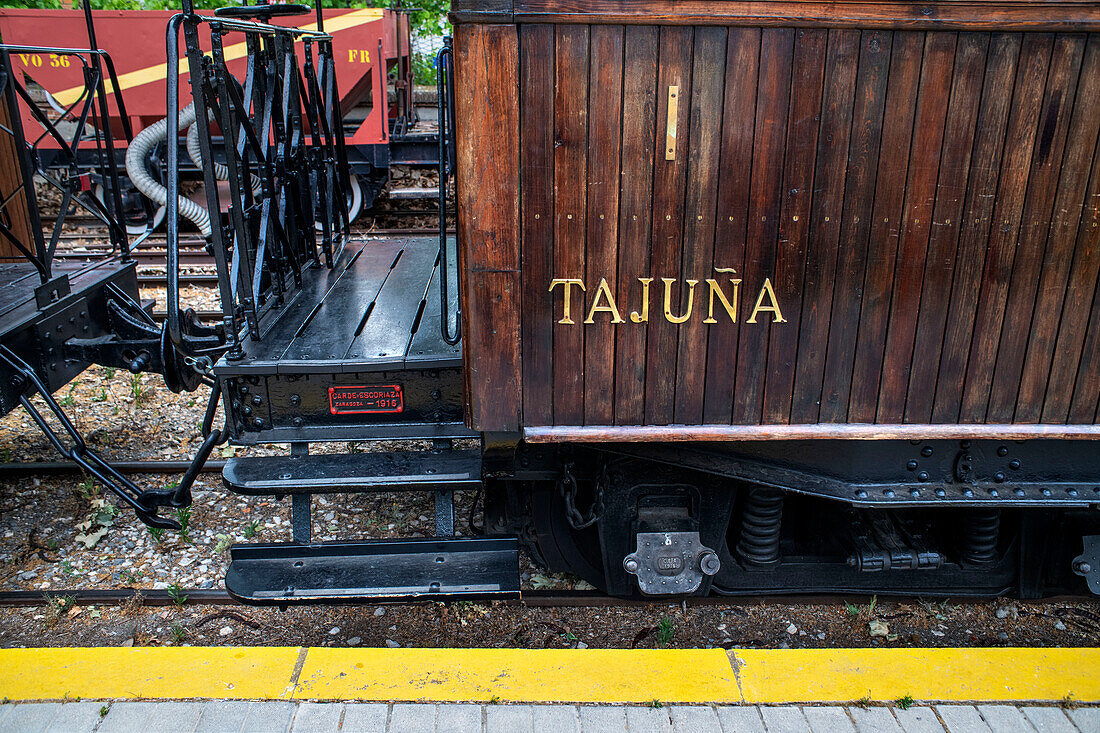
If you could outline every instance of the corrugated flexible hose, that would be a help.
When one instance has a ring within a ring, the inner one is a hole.
[[[151,176],[145,166],[145,160],[150,150],[167,137],[167,117],[144,129],[137,135],[127,149],[126,160],[127,173],[135,187],[143,194],[159,206],[165,206],[167,202],[167,189]],[[210,217],[205,208],[180,194],[178,198],[180,215],[191,221],[197,226],[204,237],[210,237],[212,232]],[[179,123],[181,127],[191,126],[196,120],[193,102],[179,112]]]
[[[199,170],[204,170],[201,147],[199,141],[199,124],[197,118],[187,131],[186,142],[188,155]],[[229,181],[229,167],[214,160],[213,164],[216,180]],[[255,174],[250,174],[252,193],[258,197],[262,189],[262,182],[259,176]]]

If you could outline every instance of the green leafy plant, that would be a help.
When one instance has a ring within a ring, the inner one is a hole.
[[[77,383],[75,382],[69,385],[67,393],[63,396],[59,402],[60,405],[65,406],[72,406],[75,402],[75,396],[74,394]]]
[[[667,616],[661,618],[657,627],[657,642],[662,646],[667,646],[672,640],[674,634],[675,628],[671,619]]]
[[[645,703],[647,707],[654,709],[658,709],[663,708],[663,703],[659,699],[655,698]]]
[[[100,492],[99,488],[93,479],[89,478],[83,481],[79,486],[77,490],[80,497],[86,501],[91,501],[100,497]]]
[[[170,631],[174,643],[178,644],[182,644],[187,637],[188,633],[186,629],[182,627],[182,625],[177,622],[172,624]]]
[[[100,718],[105,718],[109,711],[109,705],[102,705],[99,711]]]
[[[59,596],[47,594],[43,596],[46,602],[45,615],[46,623],[51,626],[57,623],[60,617],[76,605],[76,597],[72,595],[63,595]]]
[[[181,540],[190,543],[190,537],[189,533],[192,510],[191,506],[177,508],[176,513],[177,520],[180,526],[179,533]],[[169,491],[175,488],[177,482],[173,482],[166,487]]]
[[[859,615],[860,611],[859,606],[855,604],[849,602],[845,602],[845,607],[848,615],[854,617]]]
[[[261,532],[261,525],[260,521],[254,519],[245,526],[243,530],[244,537],[247,539],[253,539]]]
[[[169,597],[175,605],[180,606],[187,602],[188,597],[184,591],[178,580],[167,587]]]
[[[914,703],[914,699],[909,693],[895,700],[895,704],[902,710],[908,710]]]
[[[105,375],[108,380],[113,379],[117,370],[116,368],[112,367],[105,367]]]
[[[95,402],[107,402],[108,398],[107,392],[105,388],[101,388],[98,395],[93,396],[92,400]]]
[[[148,531],[155,543],[159,545],[163,542],[165,534],[165,529],[161,528],[151,527],[147,527]]]
[[[142,407],[147,395],[143,384],[141,374],[132,374],[130,380],[130,390],[135,409]]]

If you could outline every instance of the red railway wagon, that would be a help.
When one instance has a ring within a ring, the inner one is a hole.
[[[388,70],[410,54],[408,15],[400,12],[373,8],[365,9],[325,9],[325,31],[333,36],[337,78],[341,80],[341,109],[345,114],[369,101],[372,105],[369,113],[347,138],[348,145],[384,145],[387,141],[389,116],[403,112],[391,108],[385,94]],[[93,10],[98,46],[111,54],[134,131],[139,130],[165,117],[165,94],[164,29],[174,11]],[[52,43],[59,46],[84,44],[87,34],[84,16],[80,10],[54,10],[0,8],[0,37],[5,43],[26,45]],[[53,103],[63,108],[72,104],[83,89],[82,71],[63,56],[39,53],[12,55],[13,70],[24,74],[44,89]],[[242,44],[227,48],[231,70],[242,72],[248,57]],[[180,60],[181,98],[189,101],[186,60]],[[299,17],[274,18],[273,22],[282,25],[299,25]],[[40,127],[27,112],[23,123],[28,130]],[[315,29],[316,22],[300,24],[305,28]],[[42,146],[57,145],[44,139]]]
[[[356,181],[349,204],[353,217],[382,189],[391,160],[391,127],[396,123],[402,132],[412,120],[411,40],[408,13],[383,9],[324,9],[324,31],[332,35],[349,162]],[[112,57],[133,131],[139,131],[165,117],[166,77],[164,28],[174,11],[93,10],[97,44]],[[0,8],[0,39],[11,45],[84,45],[88,35],[83,11]],[[13,53],[12,69],[43,88],[46,101],[58,115],[75,102],[83,90],[83,71],[65,55],[48,53]],[[144,215],[138,193],[129,191],[130,229],[136,234],[144,228]],[[226,48],[229,69],[242,74],[248,59],[243,43]],[[112,125],[121,155],[126,151],[111,83],[106,85],[113,114]],[[50,136],[42,136],[37,145],[42,163],[49,166],[59,145]],[[274,18],[276,24],[316,29],[317,21],[294,16]],[[180,49],[181,97],[189,97],[188,70]],[[24,108],[23,126],[28,132],[42,129],[29,110]],[[393,101],[388,94],[392,76],[395,94]],[[94,169],[99,162],[88,158],[87,165]]]

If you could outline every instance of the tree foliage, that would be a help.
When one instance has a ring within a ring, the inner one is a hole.
[[[449,7],[449,0],[414,0],[415,4],[405,6],[411,13],[412,26],[414,35],[421,33],[440,35],[448,31],[446,17]],[[91,7],[95,10],[171,10],[180,8],[179,0],[92,0]],[[0,0],[0,7],[31,8],[48,9],[81,8],[81,0]],[[391,7],[395,4],[389,0],[334,0],[325,4],[325,7]],[[229,0],[194,0],[194,6],[198,9],[211,9],[232,4]]]

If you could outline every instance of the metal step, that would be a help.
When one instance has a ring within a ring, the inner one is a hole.
[[[223,470],[223,482],[226,488],[235,493],[249,495],[382,492],[401,491],[450,490],[476,488],[481,486],[481,456],[478,450],[448,450],[430,451],[247,457],[228,459]]]
[[[237,545],[231,548],[231,562],[225,578],[226,590],[235,598],[248,604],[284,606],[303,603],[364,602],[379,600],[456,599],[519,596],[518,542],[517,538],[466,538],[444,539],[426,538],[395,541],[388,540],[310,545],[278,544]]]
[[[438,188],[404,187],[406,188],[390,188],[388,191],[388,197],[393,200],[437,199],[439,194]]]

